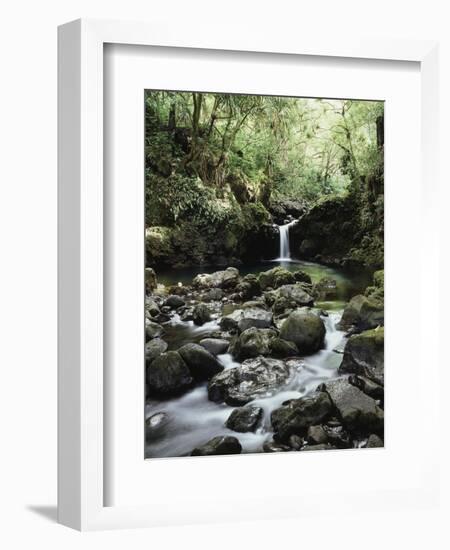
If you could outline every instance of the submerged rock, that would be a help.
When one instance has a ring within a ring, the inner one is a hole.
[[[298,310],[291,313],[284,322],[279,333],[281,338],[295,343],[298,349],[300,354],[311,354],[321,349],[324,344],[325,332],[325,327],[323,322],[319,316],[311,312],[303,310]]]
[[[346,378],[341,378],[326,383],[321,386],[331,400],[337,411],[344,425],[349,431],[359,434],[369,434],[371,433],[382,434],[384,429],[384,411],[377,405],[376,401],[351,384]]]
[[[202,346],[194,343],[188,343],[178,349],[178,353],[187,365],[193,377],[197,380],[207,380],[216,374],[222,372],[224,368],[214,355],[213,355]]]
[[[263,410],[261,407],[251,406],[247,406],[233,410],[226,423],[226,427],[237,432],[254,432],[258,426],[263,414]]]
[[[339,373],[350,373],[360,375],[368,378],[381,385],[384,385],[384,327],[372,330],[363,332],[349,338],[345,347],[342,362],[339,368]]]
[[[207,351],[216,356],[227,352],[229,345],[229,341],[224,339],[216,338],[205,338],[200,340],[199,344],[204,347]]]
[[[147,363],[151,362],[168,349],[168,345],[165,341],[160,338],[155,338],[146,343],[145,348],[145,358]]]
[[[146,373],[146,379],[148,390],[150,396],[175,396],[180,394],[190,388],[193,382],[193,378],[189,369],[179,353],[174,351],[170,351],[161,354],[147,366]]]
[[[240,454],[242,450],[242,447],[238,439],[232,436],[217,436],[201,446],[196,448],[192,451],[191,456],[204,456],[217,455]]]
[[[255,358],[244,361],[241,366],[225,370],[211,379],[208,385],[208,396],[211,401],[218,402],[225,402],[229,405],[236,406],[244,405],[249,402],[259,397],[271,395],[275,393],[284,387],[290,378],[291,372],[290,368],[283,362],[279,360],[262,357]]]
[[[332,404],[328,395],[322,392],[316,392],[298,399],[291,400],[286,404],[279,408],[272,411],[271,418],[272,425],[277,438],[282,442],[288,442],[291,435],[304,435],[309,427],[319,424],[326,419],[332,410]]]
[[[198,303],[193,309],[192,316],[194,324],[200,326],[207,322],[211,321],[211,313],[209,307],[202,303]]]
[[[257,357],[261,355],[266,356],[271,354],[271,340],[276,337],[276,331],[272,329],[258,329],[253,327],[246,330],[240,334],[230,347],[230,351],[235,358],[240,361],[251,358]]]

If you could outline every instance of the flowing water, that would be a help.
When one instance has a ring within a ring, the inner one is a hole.
[[[236,433],[226,428],[225,423],[234,407],[215,403],[208,400],[206,383],[197,386],[183,396],[163,401],[154,400],[147,402],[145,413],[147,418],[161,412],[167,413],[164,429],[164,436],[146,445],[146,457],[168,457],[189,455],[192,449],[219,435],[230,435],[237,436],[245,453],[259,451],[265,441],[272,438],[270,426],[270,413],[288,399],[300,397],[312,391],[324,380],[335,377],[342,358],[340,351],[345,341],[344,333],[337,329],[336,325],[340,319],[345,302],[365,288],[369,281],[367,274],[360,273],[356,276],[350,273],[317,264],[292,260],[287,261],[264,262],[251,266],[238,266],[242,275],[246,273],[256,273],[269,269],[275,265],[281,265],[291,271],[302,269],[309,274],[314,282],[325,276],[334,278],[337,282],[338,295],[335,300],[327,302],[319,302],[315,305],[328,311],[328,316],[323,318],[326,328],[325,348],[315,354],[299,359],[290,359],[293,375],[288,384],[276,394],[257,399],[250,403],[261,407],[264,411],[262,423],[256,433]],[[188,342],[197,342],[219,329],[218,320],[214,319],[200,327],[195,326],[192,321],[183,322],[176,314],[165,326],[165,338],[169,345],[169,349],[176,349]],[[169,273],[158,272],[158,279],[165,284],[188,283],[198,273],[212,272],[218,270],[217,265],[195,269],[173,270]],[[234,362],[229,354],[217,356],[225,369],[238,367],[240,363]]]
[[[278,261],[284,262],[288,262],[291,260],[291,256],[289,238],[289,231],[290,227],[296,223],[296,219],[286,224],[278,226],[279,234],[279,256]]]

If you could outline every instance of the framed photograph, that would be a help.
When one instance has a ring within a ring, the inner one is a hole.
[[[59,522],[80,530],[300,516],[343,505],[348,509],[433,505],[438,487],[435,383],[438,375],[437,330],[425,320],[436,317],[438,301],[428,297],[437,290],[436,203],[437,46],[433,42],[370,40],[349,43],[334,39],[269,37],[217,29],[214,38],[193,39],[186,29],[141,23],[79,20],[59,28]]]

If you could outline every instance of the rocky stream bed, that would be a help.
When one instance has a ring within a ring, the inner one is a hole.
[[[376,271],[373,276],[348,274],[313,263],[279,262],[238,269],[234,267],[216,271],[156,273],[152,268],[146,268],[146,409],[146,458],[264,452],[321,450],[384,446],[384,288],[383,271]]]

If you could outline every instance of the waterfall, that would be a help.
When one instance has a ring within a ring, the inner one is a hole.
[[[279,232],[279,256],[278,261],[290,261],[291,257],[289,239],[289,231],[290,227],[296,223],[296,219],[286,224],[278,226]]]

